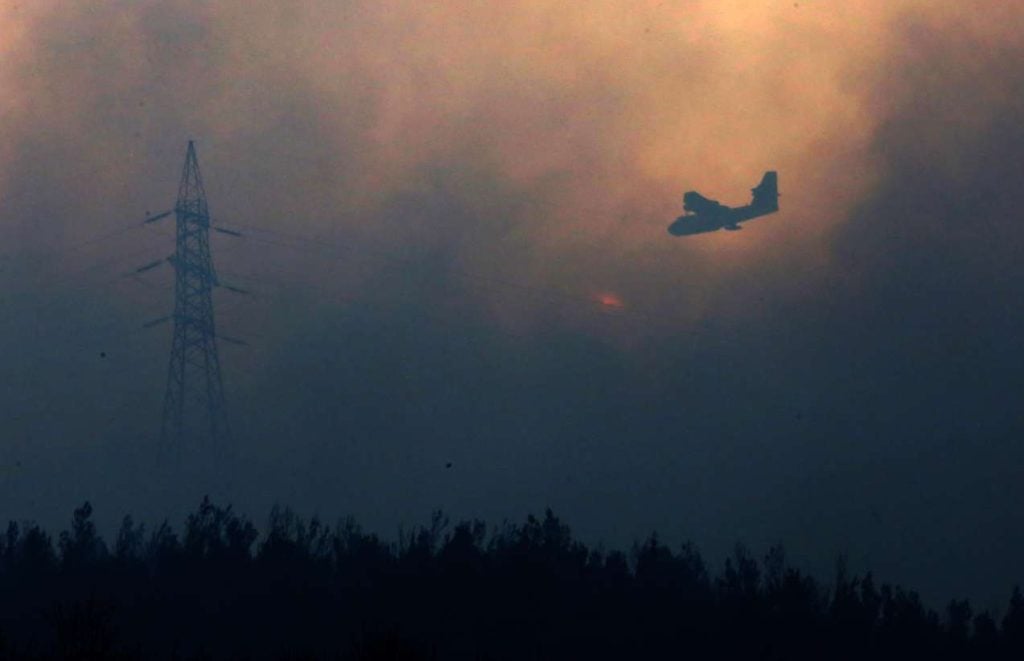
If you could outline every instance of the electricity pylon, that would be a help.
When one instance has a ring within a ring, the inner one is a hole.
[[[209,249],[210,217],[193,141],[189,141],[174,212],[176,216],[176,250],[170,260],[175,270],[175,304],[173,316],[174,329],[161,426],[161,444],[163,449],[174,446],[176,456],[184,443],[209,443],[216,454],[220,454],[230,441],[231,433],[228,421],[218,353],[213,311],[212,288],[218,284]]]

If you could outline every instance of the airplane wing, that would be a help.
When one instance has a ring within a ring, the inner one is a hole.
[[[718,201],[708,199],[695,191],[691,191],[684,194],[684,202],[683,207],[685,211],[700,214],[705,214],[714,213],[720,210],[722,206]]]

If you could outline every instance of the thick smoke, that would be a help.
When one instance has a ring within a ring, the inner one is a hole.
[[[352,512],[376,526],[422,520],[434,505],[495,519],[552,504],[586,533],[618,543],[652,529],[690,534],[716,554],[740,537],[754,544],[779,538],[827,570],[836,551],[939,594],[1001,587],[1024,540],[1007,534],[983,565],[1000,576],[966,572],[978,540],[1010,528],[994,508],[1021,495],[1008,470],[1024,461],[1010,444],[1022,427],[1012,408],[1019,389],[1019,287],[1011,275],[1020,255],[1021,80],[1018,41],[1024,9],[929,2],[395,2],[117,1],[82,3],[41,1],[0,5],[0,276],[9,315],[0,328],[7,351],[0,517],[63,518],[78,499],[91,498],[112,515],[134,506],[157,513],[199,499],[186,485],[152,484],[150,467],[167,351],[166,329],[134,334],[140,323],[168,312],[169,273],[147,275],[143,285],[120,275],[173,249],[166,228],[97,236],[171,205],[187,139],[196,139],[214,217],[252,231],[241,244],[217,236],[214,255],[224,280],[254,289],[249,301],[218,296],[218,324],[253,343],[246,352],[222,348],[230,402],[244,446],[234,478],[236,502],[255,511],[277,499],[330,515]],[[739,205],[766,168],[780,171],[782,211],[729,235],[675,240],[665,232],[688,189]],[[926,565],[913,561],[944,537],[955,540]]]
[[[357,228],[396,246],[441,245],[460,263],[492,275],[582,290],[611,286],[639,269],[672,285],[698,278],[706,284],[684,288],[686,305],[699,308],[719,275],[783,253],[821,254],[822,238],[865,184],[864,149],[874,124],[860,79],[889,54],[888,22],[900,12],[880,3],[875,7],[731,3],[591,3],[586,8],[545,2],[424,4],[310,2],[284,9],[274,3],[108,2],[70,8],[63,2],[9,7],[3,28],[17,45],[4,69],[11,151],[3,160],[7,193],[62,191],[47,232],[87,236],[92,227],[69,220],[72,213],[100,217],[164,198],[185,136],[197,138],[211,182],[215,210],[320,237]],[[696,187],[726,202],[742,203],[764,169],[781,170],[790,220],[781,239],[738,236],[726,244],[696,240],[686,247],[664,241],[664,226],[679,210],[682,189]],[[53,241],[33,230],[23,240]],[[447,217],[445,204],[458,205],[462,213]]]

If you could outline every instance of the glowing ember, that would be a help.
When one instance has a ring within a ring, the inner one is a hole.
[[[615,309],[620,309],[624,307],[624,303],[620,297],[614,293],[605,292],[596,295],[596,299],[600,304],[606,308]]]

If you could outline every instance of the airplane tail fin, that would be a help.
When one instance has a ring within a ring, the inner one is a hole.
[[[766,171],[759,185],[752,189],[753,195],[752,206],[764,209],[770,209],[774,211],[778,209],[778,180],[776,171]]]

